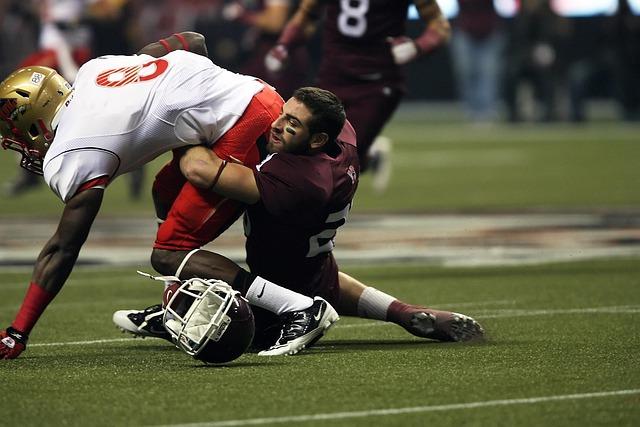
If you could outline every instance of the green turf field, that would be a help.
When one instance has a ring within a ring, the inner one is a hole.
[[[346,271],[404,299],[467,313],[477,318],[487,330],[488,342],[477,344],[443,344],[414,338],[395,325],[344,317],[314,349],[297,356],[265,358],[249,354],[224,367],[205,366],[158,339],[129,339],[114,328],[109,317],[115,309],[140,306],[157,301],[158,285],[138,277],[132,269],[77,270],[32,334],[30,346],[20,359],[0,363],[2,386],[2,419],[16,425],[141,426],[190,424],[225,426],[245,425],[420,426],[498,425],[511,426],[633,426],[640,420],[640,259],[524,267],[453,269],[405,265],[345,267]],[[22,297],[28,272],[0,272],[0,324],[9,323]]]
[[[371,192],[370,176],[364,175],[353,206],[356,212],[419,211],[465,211],[528,210],[533,209],[564,210],[640,207],[640,127],[611,122],[598,122],[581,126],[563,124],[546,126],[522,125],[479,128],[461,123],[426,122],[399,115],[383,132],[394,140],[393,176],[390,188],[382,197]],[[38,190],[14,199],[0,195],[0,215],[37,216],[56,214],[63,206],[44,185]],[[127,177],[121,177],[113,183],[106,195],[101,215],[115,215],[151,213],[153,208],[148,190],[142,200],[131,202],[127,192]],[[14,176],[16,168],[13,153],[0,152],[0,182],[5,182]],[[164,156],[148,166],[146,171],[147,185],[168,157]]]
[[[34,329],[27,352],[15,361],[0,361],[2,425],[39,426],[144,426],[197,424],[204,426],[285,425],[378,426],[474,425],[491,426],[633,426],[640,417],[640,258],[523,267],[453,268],[414,265],[343,265],[346,271],[405,300],[476,316],[489,333],[487,343],[466,345],[432,343],[414,338],[396,326],[345,317],[313,350],[294,357],[264,358],[249,354],[224,367],[204,366],[159,340],[131,340],[117,331],[110,321],[114,309],[141,308],[159,301],[159,287],[135,275],[135,268],[78,268]],[[394,172],[390,189],[382,197],[371,192],[369,176],[363,176],[352,212],[529,212],[533,211],[606,212],[640,212],[640,127],[602,121],[578,127],[568,125],[475,127],[451,121],[439,123],[399,115],[384,132],[394,140]],[[38,191],[13,199],[0,194],[0,218],[57,217],[62,205],[43,185]],[[28,269],[0,269],[0,327],[12,322],[30,277]],[[129,201],[125,176],[108,189],[101,216],[153,216],[149,191],[141,201]],[[0,150],[0,182],[5,182],[15,174],[15,158]],[[147,167],[147,185],[164,160],[166,156]],[[637,244],[637,237],[630,236],[626,244]]]

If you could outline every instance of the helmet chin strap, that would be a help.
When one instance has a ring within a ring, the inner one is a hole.
[[[186,265],[191,256],[193,255],[200,250],[200,248],[196,248],[196,249],[191,250],[183,259],[181,263],[176,271],[175,276],[179,277],[182,271]]]

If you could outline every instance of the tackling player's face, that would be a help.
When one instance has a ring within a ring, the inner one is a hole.
[[[312,117],[312,114],[304,104],[294,98],[290,98],[283,106],[280,116],[272,123],[270,136],[267,145],[267,149],[269,153],[279,152],[300,153],[305,153],[309,151],[310,135],[309,129],[307,124]]]

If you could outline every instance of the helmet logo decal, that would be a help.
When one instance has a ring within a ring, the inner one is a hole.
[[[41,73],[37,72],[34,72],[31,77],[31,83],[38,86],[41,84],[45,77],[45,75]]]
[[[96,78],[96,84],[103,87],[121,87],[133,83],[137,83],[152,80],[164,73],[168,67],[168,62],[162,58],[146,63],[146,64],[107,70],[99,74]]]

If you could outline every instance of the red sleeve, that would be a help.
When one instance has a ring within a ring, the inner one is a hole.
[[[93,188],[106,188],[109,182],[109,176],[105,176],[99,177],[86,182],[79,187],[75,194],[76,195],[81,192]]]

